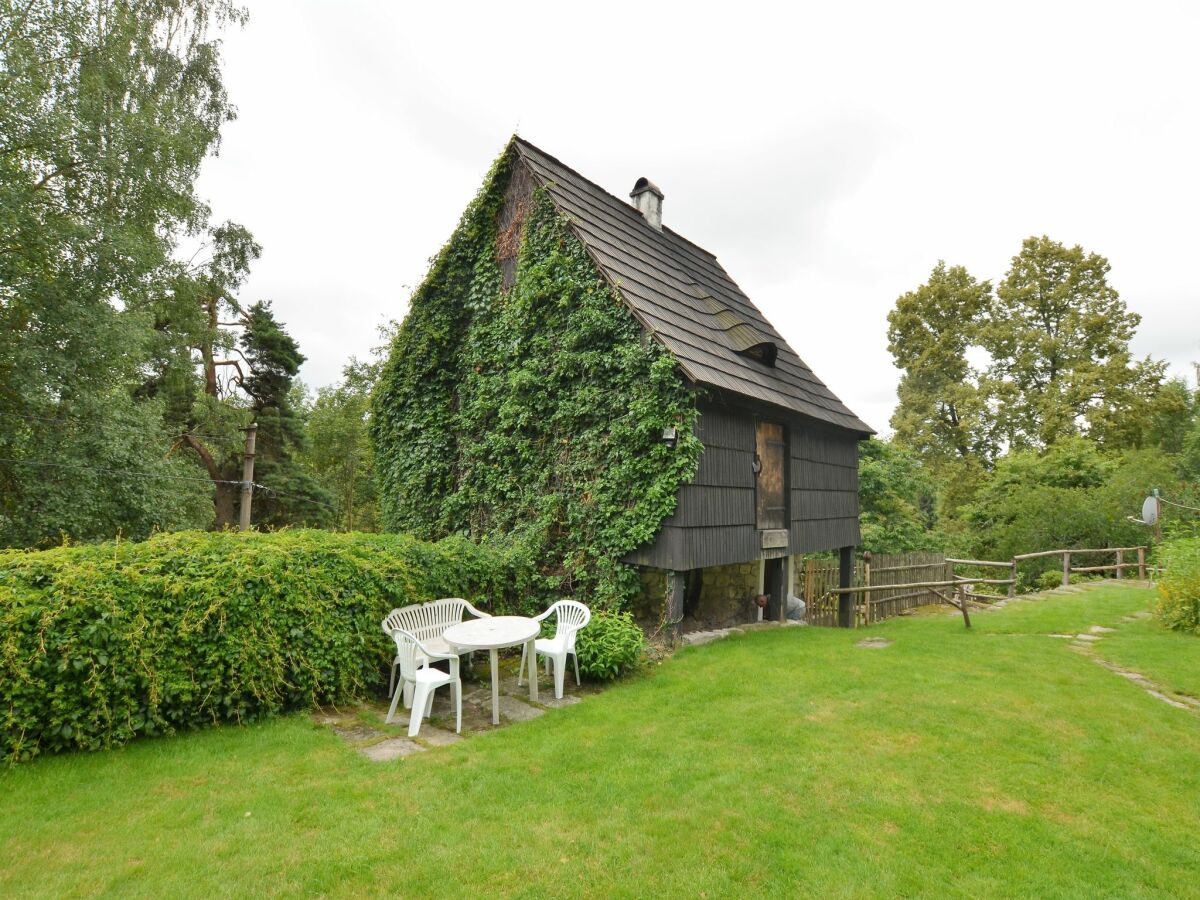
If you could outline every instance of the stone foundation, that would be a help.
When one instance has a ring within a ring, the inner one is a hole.
[[[681,627],[684,632],[701,629],[720,628],[757,621],[757,611],[752,600],[759,590],[759,561],[741,563],[702,569],[700,596],[691,604],[685,606],[685,617]]]
[[[759,562],[751,562],[712,567],[702,570],[699,595],[694,597],[692,591],[687,591],[684,606],[684,616],[678,631],[687,632],[705,629],[722,628],[758,621],[753,599],[758,592]],[[667,574],[664,570],[643,568],[638,571],[642,586],[642,591],[632,611],[636,622],[649,633],[655,633],[662,624],[670,586]],[[677,577],[684,578],[684,573],[679,573]]]
[[[655,633],[662,624],[667,601],[668,580],[666,570],[647,568],[639,568],[639,576],[641,583],[641,592],[631,611],[636,622],[643,630],[650,634]]]

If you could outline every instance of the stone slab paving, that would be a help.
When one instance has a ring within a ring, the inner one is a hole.
[[[340,720],[332,725],[334,732],[344,740],[350,743],[357,743],[377,739],[386,735],[385,733],[363,722],[350,719]]]
[[[727,637],[733,634],[743,634],[744,630],[739,627],[692,632],[682,635],[682,643],[686,646],[701,646]]]
[[[367,746],[359,748],[359,752],[370,760],[378,762],[386,762],[424,751],[424,747],[409,738],[402,737],[400,738],[389,738]]]
[[[407,738],[410,712],[399,705],[394,722],[385,724],[390,701],[378,699],[347,708],[318,710],[311,717],[315,725],[329,729],[370,761],[387,762],[461,742],[472,735],[539,718],[549,711],[576,705],[601,688],[591,684],[575,685],[573,671],[567,675],[562,700],[555,699],[553,681],[540,666],[538,672],[539,702],[530,702],[528,684],[517,685],[518,656],[502,656],[500,663],[500,726],[492,725],[492,695],[486,667],[477,666],[473,674],[464,670],[461,734],[455,733],[455,720],[450,690],[443,688],[436,690],[430,718],[424,720],[416,737]]]
[[[451,730],[439,728],[428,723],[424,723],[417,737],[425,746],[434,747],[448,746],[461,742],[465,738]]]
[[[558,709],[580,703],[582,699],[581,695],[567,693],[564,689],[564,696],[560,699],[556,699],[553,695],[553,690],[551,689],[548,695],[541,695],[540,705],[548,709]]]
[[[502,720],[507,719],[514,722],[528,721],[543,715],[546,711],[530,702],[510,695],[501,694],[499,701],[499,707]],[[491,707],[490,701],[487,708],[490,715]],[[551,688],[551,697],[553,693]]]
[[[782,623],[774,621],[751,622],[738,625],[707,630],[688,632],[681,635],[680,640],[683,646],[701,646],[730,636],[743,634],[747,632],[780,627],[792,627],[807,626],[805,622],[789,619]]]

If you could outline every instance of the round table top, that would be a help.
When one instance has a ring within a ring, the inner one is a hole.
[[[457,648],[469,650],[499,649],[523,643],[537,636],[540,631],[540,624],[530,618],[518,616],[498,616],[468,620],[447,628],[443,634],[443,639],[449,644]]]

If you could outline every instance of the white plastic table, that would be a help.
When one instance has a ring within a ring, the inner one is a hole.
[[[530,618],[517,616],[498,616],[467,620],[446,629],[442,638],[452,647],[460,651],[489,650],[492,692],[493,724],[499,725],[499,701],[498,650],[526,643],[530,682],[530,700],[538,701],[536,652],[533,644],[540,631],[540,623]]]

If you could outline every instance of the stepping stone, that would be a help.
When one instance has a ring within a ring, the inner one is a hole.
[[[359,749],[360,753],[372,761],[381,762],[389,761],[424,751],[423,747],[407,737],[401,737],[384,740]]]
[[[491,691],[490,687],[486,686],[464,692],[462,699],[464,704],[490,704],[491,700]]]
[[[1144,619],[1151,618],[1153,614],[1148,611],[1140,611],[1133,614],[1134,619],[1138,619],[1139,620]]]
[[[1075,634],[1075,640],[1089,643],[1101,640],[1101,638],[1094,634]]]
[[[1074,638],[1074,635],[1068,634],[1052,633],[1047,636],[1054,638],[1063,639],[1070,639]]]
[[[386,733],[360,722],[344,723],[333,725],[333,731],[340,737],[349,742],[355,743],[385,736]]]
[[[553,709],[567,707],[581,702],[582,697],[578,695],[564,693],[563,699],[556,699],[553,695],[553,688],[550,688],[548,699],[539,699],[540,705]]]
[[[530,720],[544,715],[544,710],[507,695],[501,695],[499,699],[499,707],[501,715],[511,721],[517,722]]]
[[[424,724],[416,738],[422,743],[432,747],[448,746],[464,740],[462,736],[452,731]]]
[[[727,629],[717,629],[717,630],[693,632],[682,636],[682,641],[685,645],[692,646],[700,646],[727,637],[731,632]]]
[[[1156,698],[1176,708],[1187,710],[1192,709],[1189,705],[1182,702],[1178,701],[1159,692],[1151,689],[1147,689],[1147,693]]]
[[[856,642],[855,646],[868,649],[880,649],[888,647],[893,643],[891,640],[881,637],[868,637]]]
[[[1089,628],[1089,632],[1093,634],[1100,634],[1113,633],[1117,629],[1098,625],[1094,625]]]

